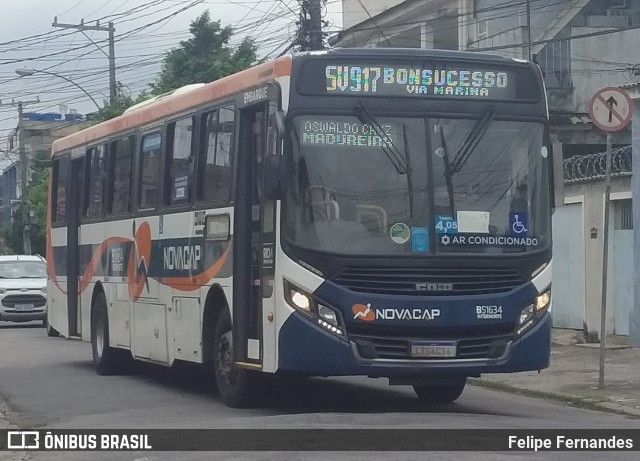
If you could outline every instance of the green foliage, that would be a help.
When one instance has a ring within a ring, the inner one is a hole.
[[[233,35],[233,28],[229,26],[222,27],[220,21],[212,21],[208,10],[191,22],[190,31],[193,37],[187,40],[180,42],[180,46],[168,52],[165,57],[160,75],[151,86],[153,94],[159,95],[189,84],[198,83],[207,83],[247,68],[257,61],[257,48],[251,39],[245,38],[235,49],[228,44]]]
[[[105,101],[104,100],[104,105],[96,114],[93,119],[98,122],[102,122],[122,115],[126,109],[147,99],[151,96],[145,91],[143,91],[134,99],[129,96],[118,96],[112,105]]]
[[[46,219],[50,157],[48,151],[38,151],[31,160],[30,170],[30,180],[26,193],[28,210],[34,214],[30,218],[30,225],[32,254],[45,255],[46,249],[45,245],[46,233]],[[3,229],[3,235],[7,249],[16,254],[23,254],[23,220],[22,213],[24,204],[20,203],[14,210],[13,221]]]

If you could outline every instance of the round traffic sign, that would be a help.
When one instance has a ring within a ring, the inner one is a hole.
[[[613,87],[609,87],[599,90],[591,99],[589,105],[589,111],[592,122],[602,130],[611,132],[623,130],[631,120],[633,112],[633,106],[630,97],[624,90]]]

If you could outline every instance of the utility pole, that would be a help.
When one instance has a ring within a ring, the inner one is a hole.
[[[117,96],[117,87],[115,65],[115,28],[112,21],[108,23],[108,27],[101,26],[97,20],[95,26],[86,26],[82,20],[80,24],[68,24],[58,23],[56,16],[51,26],[66,29],[76,29],[82,32],[90,30],[91,31],[99,31],[108,32],[109,36],[108,40],[109,44],[109,53],[107,54],[103,52],[109,59],[109,77],[110,83],[109,87],[110,101],[111,104],[115,103]],[[98,48],[102,51],[101,47]]]
[[[297,43],[300,47],[300,51],[322,50],[324,49],[322,28],[323,24],[322,17],[322,6],[325,0],[299,0],[300,6],[300,18],[298,23],[299,27]]]
[[[324,48],[323,42],[322,21],[322,0],[309,0],[309,22],[310,50],[323,50]]]
[[[30,220],[29,207],[27,201],[27,194],[28,162],[25,149],[23,132],[22,128],[23,112],[23,102],[19,101],[17,105],[18,107],[18,121],[19,151],[21,170],[21,204],[23,231],[23,249],[25,255],[31,255]]]
[[[528,59],[530,60],[532,59],[531,46],[531,19],[530,0],[527,0],[526,5],[526,11],[527,31],[527,35]]]
[[[29,206],[27,200],[27,188],[28,176],[29,160],[26,154],[24,142],[23,121],[23,104],[36,103],[40,102],[39,99],[35,101],[12,101],[11,105],[17,107],[18,113],[18,130],[19,156],[21,179],[20,195],[21,205],[21,213],[23,228],[23,252],[27,255],[31,255],[30,214]],[[4,105],[0,101],[0,106]]]

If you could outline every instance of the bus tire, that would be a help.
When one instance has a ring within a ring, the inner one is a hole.
[[[464,390],[466,383],[466,378],[447,384],[425,384],[413,385],[414,391],[422,402],[429,403],[451,403],[458,399]]]
[[[256,372],[234,366],[233,358],[233,346],[231,318],[227,308],[224,308],[217,320],[214,332],[214,363],[215,381],[221,398],[225,405],[234,408],[247,408],[256,404],[259,387],[257,383],[259,376]]]
[[[93,361],[96,372],[100,375],[110,375],[122,373],[126,368],[130,357],[128,351],[114,348],[109,345],[109,326],[106,299],[104,293],[99,293],[95,298],[92,311],[91,334]]]
[[[50,325],[46,316],[43,321],[43,325],[46,329],[46,332],[49,337],[57,337],[59,336],[59,332]]]

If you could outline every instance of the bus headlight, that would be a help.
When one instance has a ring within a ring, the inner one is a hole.
[[[536,298],[536,312],[539,312],[544,310],[547,309],[550,303],[551,296],[550,291],[548,291],[543,293]]]
[[[315,319],[318,325],[330,332],[338,336],[344,336],[344,331],[341,325],[340,317],[337,311],[325,305],[319,304],[311,294],[299,288],[290,282],[284,279],[284,289],[285,299],[288,304],[295,309]]]
[[[307,313],[312,313],[312,307],[315,311],[315,306],[312,300],[312,296],[308,293],[285,280],[284,282],[285,298],[288,304],[298,310],[301,310]]]
[[[551,297],[550,289],[536,297],[533,303],[524,308],[521,312],[518,321],[517,330],[517,334],[520,335],[530,328],[535,322],[549,308]]]

